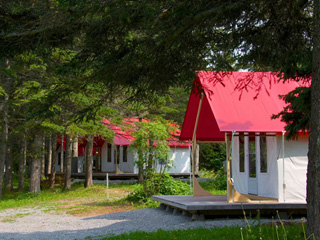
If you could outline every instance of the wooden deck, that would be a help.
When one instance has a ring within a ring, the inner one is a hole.
[[[138,179],[138,174],[132,173],[124,173],[106,172],[93,172],[93,179],[97,179],[104,180],[106,179],[106,174],[108,173],[109,180],[110,179]],[[177,178],[189,178],[191,174],[187,173],[170,173],[171,176]],[[85,177],[85,174],[83,173],[73,173],[70,175],[74,178],[80,178],[80,179]],[[197,175],[198,177],[198,174]]]
[[[247,216],[252,215],[256,215],[259,211],[261,215],[269,216],[273,216],[277,217],[277,210],[279,213],[281,218],[287,218],[293,216],[306,216],[306,203],[289,203],[267,202],[261,202],[261,201],[246,203],[228,203],[226,195],[216,195],[210,196],[196,197],[189,195],[184,195],[182,196],[152,196],[151,200],[152,199],[159,202],[168,207],[185,211],[194,214],[201,214],[209,216],[221,216],[226,217],[238,215],[243,215],[243,210]]]

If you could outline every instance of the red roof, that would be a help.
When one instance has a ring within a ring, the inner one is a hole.
[[[138,122],[139,122],[139,118],[126,118],[125,117],[123,126],[112,124],[110,124],[110,121],[106,119],[102,121],[104,122],[102,123],[108,124],[108,127],[114,131],[115,135],[113,141],[115,145],[120,145],[127,146],[131,144],[134,140],[134,138],[131,134],[131,132],[135,130],[134,129],[136,125],[133,123]],[[181,141],[179,140],[180,132],[182,132],[178,129],[174,132],[176,133],[171,133],[172,137],[168,140],[168,146],[171,147],[189,147],[189,145],[187,141]],[[149,120],[147,119],[142,119],[143,122],[149,122]],[[132,127],[129,126],[131,125]]]
[[[278,73],[264,72],[234,72],[228,73],[208,71],[199,71],[194,82],[194,87],[190,97],[180,137],[181,140],[187,140],[192,139],[193,132],[200,98],[199,89],[204,91],[203,100],[196,134],[199,141],[224,141],[224,133],[233,131],[242,132],[282,132],[286,124],[278,119],[271,119],[271,115],[281,112],[286,105],[284,101],[278,95],[284,95],[300,86],[305,86],[309,83],[299,83],[293,80],[279,81]]]

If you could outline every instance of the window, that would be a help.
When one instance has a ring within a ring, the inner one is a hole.
[[[267,151],[266,136],[262,136],[261,138],[260,136],[260,172],[263,173],[267,173]]]
[[[108,143],[108,151],[107,149],[108,153],[107,162],[112,162],[111,155],[111,144]]]
[[[123,162],[127,162],[127,146],[123,146]]]
[[[120,146],[116,146],[116,163],[119,164],[120,162]]]
[[[245,172],[245,149],[244,145],[245,147],[244,140],[244,135],[245,134],[241,133],[239,135],[239,166],[240,172]]]
[[[255,137],[251,138],[250,137],[249,144],[249,177],[254,178],[256,177],[256,160]]]

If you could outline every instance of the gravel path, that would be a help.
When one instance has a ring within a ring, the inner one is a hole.
[[[77,217],[64,214],[57,215],[44,212],[43,209],[12,209],[0,211],[0,239],[17,239],[21,240],[46,239],[83,239],[88,236],[96,236],[108,234],[117,234],[126,233],[139,230],[144,231],[156,231],[157,229],[170,230],[203,227],[207,228],[229,226],[244,226],[243,220],[237,219],[197,220],[192,222],[190,216],[175,215],[159,208],[157,209],[143,209],[131,211],[114,213],[92,217]],[[262,222],[270,222],[271,220],[262,219]]]

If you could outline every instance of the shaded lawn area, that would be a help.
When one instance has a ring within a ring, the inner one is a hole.
[[[133,205],[126,201],[126,197],[136,186],[136,184],[116,184],[118,185],[110,184],[109,187],[109,201],[107,201],[106,186],[98,184],[87,188],[84,188],[82,183],[76,183],[71,186],[71,191],[67,191],[58,186],[53,189],[45,189],[36,194],[27,192],[28,188],[26,187],[25,191],[21,192],[13,191],[8,191],[4,192],[3,197],[0,201],[0,210],[19,207],[38,208],[44,208],[50,211],[54,211],[57,213],[67,212],[68,214],[85,216],[90,215],[90,216],[122,211],[132,210],[143,206]]]

